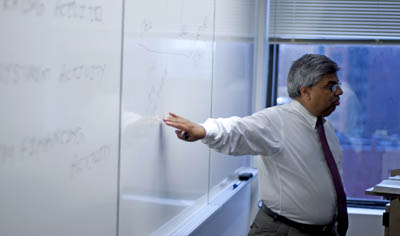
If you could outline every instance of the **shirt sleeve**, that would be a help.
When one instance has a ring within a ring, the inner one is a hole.
[[[216,151],[231,155],[244,155],[248,154],[253,155],[271,155],[279,151],[281,148],[283,134],[282,133],[282,122],[279,116],[279,114],[271,109],[265,109],[252,115],[242,118],[234,116],[235,117],[226,118],[208,119],[205,123],[201,124],[206,130],[206,137],[201,141]]]

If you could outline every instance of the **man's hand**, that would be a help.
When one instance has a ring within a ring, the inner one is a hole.
[[[189,141],[191,142],[196,141],[205,137],[206,133],[205,129],[200,125],[192,122],[179,116],[175,114],[170,112],[168,116],[164,117],[163,120],[164,121],[166,125],[173,127],[177,129],[175,132],[178,138],[185,141]]]

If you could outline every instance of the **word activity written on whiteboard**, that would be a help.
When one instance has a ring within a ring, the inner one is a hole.
[[[99,81],[103,80],[106,68],[106,65],[79,65],[75,66],[65,65],[61,65],[58,70],[56,70],[48,66],[30,65],[26,65],[15,63],[0,63],[0,85],[10,85],[33,84],[44,84],[49,82],[53,80],[60,83],[64,83],[70,81],[78,81],[82,80],[93,81]]]

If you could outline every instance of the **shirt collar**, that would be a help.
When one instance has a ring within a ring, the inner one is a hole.
[[[300,116],[302,116],[307,124],[314,129],[316,128],[317,117],[310,113],[300,102],[293,98],[290,104],[292,108],[300,114]],[[325,122],[325,118],[322,118],[323,122],[324,124]]]

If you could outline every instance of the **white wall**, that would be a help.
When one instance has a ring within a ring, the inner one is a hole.
[[[384,228],[382,225],[382,217],[384,210],[367,209],[359,208],[348,208],[349,216],[349,228],[347,236],[384,236]]]

